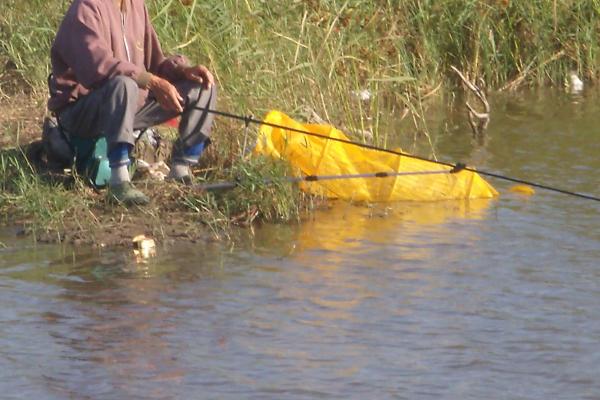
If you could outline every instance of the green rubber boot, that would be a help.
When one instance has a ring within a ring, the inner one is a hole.
[[[110,201],[122,204],[126,206],[139,205],[145,205],[149,203],[149,198],[143,193],[134,187],[131,182],[126,182],[117,185],[109,186],[107,195]]]

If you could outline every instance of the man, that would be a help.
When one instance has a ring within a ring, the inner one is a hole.
[[[131,184],[128,169],[130,152],[134,144],[134,131],[162,123],[181,114],[179,129],[180,136],[173,148],[171,171],[169,178],[184,182],[191,181],[190,166],[196,163],[210,136],[213,116],[202,108],[215,109],[216,91],[213,75],[203,65],[189,66],[183,56],[165,57],[151,22],[143,0],[74,0],[60,26],[51,50],[52,73],[48,106],[57,116],[62,127],[70,136],[91,137],[106,136],[108,144],[108,155],[111,171],[108,195],[125,205],[148,204],[149,198]]]

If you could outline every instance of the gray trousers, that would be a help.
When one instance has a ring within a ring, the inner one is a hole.
[[[127,143],[131,145],[135,144],[134,130],[148,128],[165,122],[177,116],[177,112],[164,110],[150,93],[142,107],[138,109],[138,99],[140,90],[134,80],[125,76],[118,76],[107,81],[104,85],[81,98],[58,113],[60,124],[71,136],[90,138],[105,136],[108,142],[109,152],[118,143]],[[210,137],[214,114],[197,108],[215,109],[217,96],[216,87],[206,90],[199,84],[189,81],[181,81],[173,83],[184,100],[184,109],[179,126],[180,137],[175,144],[172,157],[174,161],[184,161],[189,163],[197,161],[185,157],[186,150],[206,141]]]

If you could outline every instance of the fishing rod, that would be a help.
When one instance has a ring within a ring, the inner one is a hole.
[[[344,139],[336,138],[320,135],[316,133],[304,130],[258,120],[249,115],[245,116],[203,107],[194,106],[195,109],[236,120],[243,121],[247,127],[252,123],[267,126],[278,129],[282,129],[290,132],[303,134],[309,136],[355,146],[370,150],[382,152],[386,153],[434,163],[439,165],[443,165],[451,168],[456,172],[464,170],[482,175],[516,183],[527,185],[538,188],[584,199],[600,202],[600,198],[590,195],[554,187],[547,185],[499,174],[466,166],[464,163],[451,163],[442,161],[434,160],[424,157],[407,153],[400,151],[387,149],[363,143],[356,142]],[[187,112],[185,111],[179,114]]]
[[[261,182],[266,185],[267,185],[282,181],[289,183],[309,182],[313,182],[333,180],[371,178],[387,178],[403,176],[430,175],[449,174],[458,172],[459,170],[449,170],[445,171],[426,171],[404,172],[383,172],[356,174],[328,175],[309,175],[298,177],[285,177],[281,179],[266,179]],[[208,184],[197,184],[192,186],[193,189],[204,191],[209,191],[233,189],[239,185],[238,181],[231,182],[220,182]]]

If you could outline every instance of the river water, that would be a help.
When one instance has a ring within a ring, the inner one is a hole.
[[[0,399],[521,399],[600,399],[600,204],[542,190],[531,197],[511,193],[506,182],[490,180],[502,192],[498,200],[425,204],[398,204],[369,207],[337,204],[300,225],[271,225],[259,227],[235,243],[212,243],[159,248],[158,255],[146,264],[137,264],[129,252],[34,245],[5,228],[0,234]],[[439,157],[448,161],[466,161],[486,170],[599,196],[597,171],[600,167],[600,98],[592,93],[577,98],[558,92],[544,91],[497,96],[491,102],[494,112],[485,145],[475,145],[461,112],[438,112],[430,123]]]

